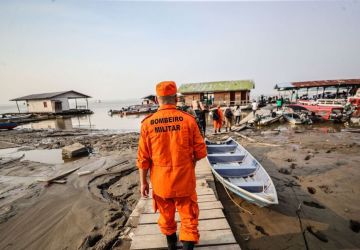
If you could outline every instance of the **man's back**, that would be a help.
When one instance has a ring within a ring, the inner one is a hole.
[[[174,105],[163,105],[157,112],[143,121],[139,151],[140,155],[138,159],[144,161],[142,164],[150,164],[150,177],[153,184],[153,189],[156,194],[164,198],[188,196],[195,192],[195,176],[194,165],[195,161],[206,156],[206,150],[198,127],[195,118],[185,112],[176,109]]]

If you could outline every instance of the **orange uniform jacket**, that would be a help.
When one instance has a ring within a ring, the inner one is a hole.
[[[206,146],[198,128],[195,118],[189,114],[176,109],[175,105],[162,105],[156,113],[144,119],[142,123],[138,152],[137,165],[139,168],[146,169],[150,168],[150,178],[154,193],[158,196],[165,198],[185,197],[194,194],[196,186],[195,171],[195,162],[207,156]]]
[[[216,110],[218,113],[219,118],[218,120],[214,120],[214,128],[219,129],[222,127],[222,122],[223,124],[224,117],[223,113],[220,108],[217,108]]]

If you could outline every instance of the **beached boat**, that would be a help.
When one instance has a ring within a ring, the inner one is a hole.
[[[312,123],[311,119],[310,119],[304,115],[305,116],[302,116],[296,113],[284,113],[283,116],[287,122],[288,121],[291,124],[297,125],[302,124],[310,124]]]
[[[258,121],[254,122],[257,124],[255,125],[262,126],[267,126],[276,122],[280,120],[282,116],[283,115],[277,115],[275,116],[270,116],[260,117]]]
[[[211,167],[211,169],[217,180],[223,184],[225,188],[231,191],[240,197],[251,203],[255,204],[261,207],[268,206],[274,204],[278,204],[278,199],[275,187],[270,177],[266,171],[258,161],[243,147],[231,138],[230,138],[222,142],[211,142],[206,139],[207,150],[208,154],[207,159]]]
[[[0,122],[0,129],[5,129],[10,130],[18,126],[17,123],[11,122]]]
[[[32,114],[28,114],[14,115],[10,115],[6,114],[4,115],[0,115],[0,122],[9,121],[7,122],[11,121],[14,122],[12,121],[17,121],[29,118],[33,115]]]

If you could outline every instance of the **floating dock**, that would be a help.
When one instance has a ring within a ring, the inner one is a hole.
[[[217,249],[240,250],[240,248],[236,241],[223,212],[223,207],[221,203],[217,198],[214,180],[210,168],[205,158],[197,163],[196,168],[197,188],[198,202],[200,211],[199,216],[199,221],[200,241],[195,248],[204,249]],[[153,212],[152,203],[152,197],[146,199],[142,198],[139,202],[128,220],[127,226],[131,227],[131,234],[132,241],[130,249],[134,250],[147,249],[167,249],[167,244],[165,236],[161,233],[157,223],[159,214]],[[178,231],[180,227],[179,213],[176,213],[175,218],[178,223]],[[178,247],[181,248],[182,244],[178,241]]]

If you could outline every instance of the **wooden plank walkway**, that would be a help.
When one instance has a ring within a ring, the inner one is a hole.
[[[199,219],[200,243],[195,247],[204,250],[215,250],[219,249],[240,250],[240,248],[236,241],[222,210],[223,206],[210,186],[214,186],[213,176],[206,160],[202,160],[197,163],[196,169],[198,201],[200,210]],[[167,249],[167,245],[165,236],[161,234],[157,222],[159,214],[153,212],[151,197],[147,199],[141,199],[128,220],[127,226],[131,228],[130,238],[132,239],[131,250],[152,249]],[[177,212],[175,216],[178,225],[180,229],[179,216]],[[181,244],[179,241],[178,248],[181,248]]]

